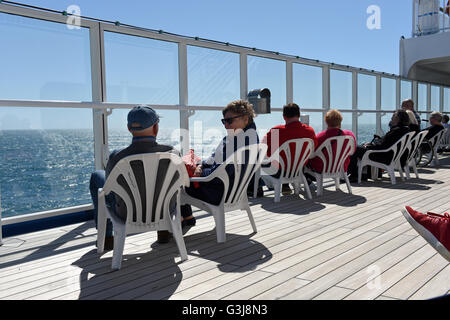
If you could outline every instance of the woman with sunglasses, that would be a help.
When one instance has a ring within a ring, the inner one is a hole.
[[[197,166],[195,171],[194,176],[204,177],[209,175],[223,163],[230,156],[239,148],[245,146],[259,143],[259,138],[256,131],[256,126],[254,122],[255,113],[251,104],[244,100],[236,100],[228,104],[222,111],[224,117],[221,121],[227,131],[227,134],[210,157]],[[192,185],[185,190],[191,196],[214,205],[218,205],[221,201],[224,191],[224,186],[220,179],[216,178],[209,182],[202,183],[196,188]],[[232,185],[234,180],[234,171],[231,167],[227,167],[230,179],[230,185]],[[188,217],[185,221],[185,225],[195,225],[195,220]]]

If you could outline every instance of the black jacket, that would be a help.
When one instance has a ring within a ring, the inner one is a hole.
[[[381,150],[388,149],[402,138],[406,134],[410,131],[409,127],[405,126],[395,126],[382,137],[379,139],[371,143],[366,149],[371,150]],[[386,164],[390,163],[394,154],[392,150],[388,152],[383,152],[369,155],[370,160]],[[403,166],[407,156],[402,156],[402,166]]]

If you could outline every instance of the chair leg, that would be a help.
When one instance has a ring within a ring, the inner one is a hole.
[[[254,233],[257,233],[257,230],[255,222],[250,208],[247,203],[247,205],[246,208],[243,210],[246,210]]]
[[[410,180],[410,169],[409,164],[406,164],[404,168],[405,173],[407,181],[408,180]]]
[[[104,198],[102,197],[100,198],[99,199],[98,211],[97,224],[97,252],[99,253],[103,253],[104,249],[104,245],[106,233],[106,227],[107,223],[106,214],[106,209],[104,203]]]
[[[352,194],[352,190],[350,182],[346,173],[345,174],[345,171],[343,175],[346,182],[347,188],[349,193]]]
[[[321,175],[315,175],[317,184],[316,195],[318,196],[322,196],[323,194],[323,176]]]
[[[112,269],[115,270],[119,270],[121,267],[122,258],[123,254],[126,234],[126,225],[124,224],[115,224],[114,227],[114,245],[112,263]]]
[[[218,243],[224,243],[226,240],[225,220],[225,215],[223,211],[218,211],[213,213],[214,218],[216,226],[216,230],[217,240]]]
[[[179,215],[180,209],[179,205],[178,207],[177,205],[177,211],[178,211],[175,219],[170,219],[171,230],[177,246],[180,253],[181,261],[184,261],[188,259],[187,252],[182,232],[180,214]]]
[[[303,175],[302,174],[302,178],[304,186],[308,199],[312,200],[312,197],[309,186],[307,182],[307,180],[305,176]]]
[[[299,195],[301,186],[301,182],[297,181],[296,180],[293,184],[294,188],[294,193],[297,197]]]
[[[281,186],[281,180],[279,180],[275,183],[274,184],[274,202],[280,202]]]
[[[412,164],[413,170],[415,174],[417,179],[419,179],[419,176],[417,168],[415,161],[413,161]]]
[[[402,181],[405,181],[402,169],[400,163],[398,166],[398,170]],[[405,174],[406,176],[406,173]]]
[[[340,181],[339,177],[335,177],[334,179],[335,181],[335,185],[336,191],[340,190]]]
[[[358,184],[361,184],[362,173],[363,167],[360,160],[358,160]]]
[[[395,172],[393,168],[389,169],[388,168],[388,172],[391,180],[392,185],[395,185],[396,183],[396,181]]]

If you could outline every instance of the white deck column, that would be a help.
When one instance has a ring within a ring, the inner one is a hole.
[[[178,57],[179,79],[179,102],[180,106],[187,108],[188,104],[188,85],[187,62],[187,47],[185,43],[178,43]],[[180,136],[181,154],[183,155],[187,153],[189,149],[190,140],[189,129],[189,117],[190,115],[189,110],[180,110],[180,126],[181,132]]]

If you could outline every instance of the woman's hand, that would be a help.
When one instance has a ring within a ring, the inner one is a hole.
[[[202,173],[202,165],[198,165],[195,170],[193,176],[196,177],[200,177]]]

